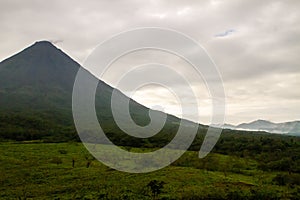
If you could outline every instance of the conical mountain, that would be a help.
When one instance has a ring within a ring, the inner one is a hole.
[[[80,66],[68,56],[49,42],[46,41],[36,42],[36,43],[17,54],[7,59],[0,63],[0,85],[1,97],[0,108],[1,110],[18,111],[27,110],[46,109],[50,110],[54,108],[63,108],[70,105],[69,96],[71,95],[74,79]]]
[[[80,67],[80,65],[67,55],[48,41],[40,41],[25,49],[19,53],[5,60],[0,63],[0,133],[2,138],[23,140],[52,138],[52,140],[59,141],[73,139],[77,135],[75,131],[72,115],[72,90],[76,75]],[[104,123],[105,132],[122,134],[122,132],[116,125],[113,119],[110,107],[110,100],[113,88],[102,81],[99,81],[97,90],[101,92],[101,96],[96,95],[96,105],[99,122]],[[131,115],[136,122],[141,125],[149,123],[149,109],[130,99],[131,102],[130,107]],[[175,131],[177,126],[173,126],[171,122],[179,122],[178,118],[168,115],[167,129],[162,132],[170,132],[171,129]],[[128,98],[120,92],[120,98]]]
[[[9,82],[13,82],[16,86],[20,86],[38,84],[52,83],[59,84],[67,89],[72,87],[71,83],[73,78],[77,71],[80,66],[68,56],[49,42],[47,41],[36,42],[36,43],[17,54],[1,62],[0,72],[1,80],[0,84],[6,84]],[[5,75],[9,75],[9,77],[2,77]]]

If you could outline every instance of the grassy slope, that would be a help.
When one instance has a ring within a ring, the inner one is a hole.
[[[285,186],[279,186],[272,184],[272,178],[276,176],[276,172],[263,172],[257,169],[257,161],[218,154],[213,154],[208,158],[208,162],[215,162],[222,167],[209,170],[199,169],[202,161],[197,159],[197,152],[188,152],[179,160],[171,166],[158,171],[146,174],[132,174],[116,171],[109,168],[94,160],[89,168],[86,167],[87,159],[92,159],[91,155],[86,150],[81,143],[25,144],[17,144],[5,142],[0,144],[0,199],[32,198],[37,199],[53,199],[57,198],[64,199],[93,199],[106,197],[110,199],[152,199],[151,194],[147,185],[151,180],[165,181],[163,192],[158,198],[175,199],[184,199],[216,197],[223,197],[232,198],[236,195],[241,194],[251,196],[253,191],[260,192],[259,195],[270,196],[270,193],[283,197],[288,195],[291,189]],[[226,167],[232,167],[233,163],[239,165],[239,170],[235,172],[223,170]],[[57,164],[53,163],[53,159],[61,158],[62,164]],[[72,161],[74,157],[76,167],[72,168]],[[135,149],[137,152],[141,149]],[[196,166],[199,161],[199,167]]]

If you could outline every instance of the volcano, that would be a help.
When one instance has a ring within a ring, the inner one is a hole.
[[[72,140],[78,138],[76,133],[72,116],[72,94],[73,86],[77,72],[81,66],[70,57],[51,43],[47,41],[39,41],[13,56],[5,60],[0,63],[0,136],[5,139],[26,140],[34,140],[39,139],[53,141],[61,141]],[[118,127],[113,119],[110,103],[112,92],[115,89],[99,79],[95,101],[98,119],[107,134],[113,135],[124,134]],[[150,121],[148,108],[130,99],[130,114],[134,121],[139,125],[147,125]],[[161,132],[170,135],[176,132],[180,119],[171,115],[167,115],[167,120],[165,125]],[[129,98],[120,91],[120,98]]]

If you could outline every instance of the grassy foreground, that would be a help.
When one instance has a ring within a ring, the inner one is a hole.
[[[299,199],[299,185],[282,185],[274,183],[274,178],[280,173],[262,171],[258,169],[256,161],[250,159],[218,154],[211,154],[203,160],[197,159],[197,152],[186,152],[184,156],[170,166],[155,172],[143,174],[131,174],[110,169],[93,158],[81,143],[16,143],[2,142],[0,146],[0,199],[242,199]],[[137,151],[142,151],[142,149],[131,149]]]

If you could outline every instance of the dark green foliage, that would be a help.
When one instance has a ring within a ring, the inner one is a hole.
[[[278,174],[273,180],[275,184],[283,186],[284,185],[300,185],[300,174]]]
[[[158,195],[162,192],[163,187],[165,183],[162,181],[153,180],[151,181],[147,184],[147,187],[149,187],[154,199],[156,199]]]
[[[215,147],[214,152],[220,153],[228,155],[234,155],[238,157],[247,158],[251,158],[259,161],[259,165],[260,169],[267,171],[277,171],[296,172],[300,172],[300,166],[299,168],[300,160],[300,137],[295,137],[272,134],[262,134],[249,132],[239,133],[234,132],[230,133],[229,131],[225,130],[222,135],[220,139]]]

